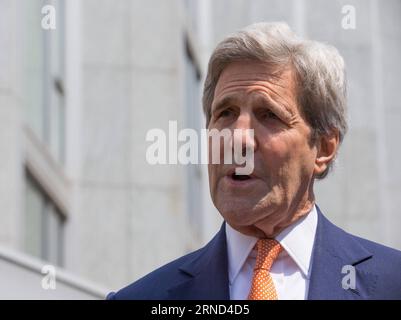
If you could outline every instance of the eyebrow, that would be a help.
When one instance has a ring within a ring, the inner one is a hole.
[[[253,98],[254,100],[257,104],[261,104],[268,105],[269,108],[283,117],[288,118],[288,119],[294,116],[294,112],[291,109],[286,102],[278,102],[273,99],[267,95],[263,94],[259,94]]]
[[[211,112],[212,113],[216,112],[230,104],[236,104],[236,101],[237,103],[239,99],[234,94],[230,94],[230,95],[225,96],[217,101],[216,103],[212,103]]]
[[[263,94],[258,94],[251,98],[256,104],[260,104],[267,105],[269,109],[276,113],[280,116],[289,119],[294,116],[294,112],[290,109],[287,103],[277,102],[267,95]],[[238,104],[239,99],[236,94],[229,94],[220,99],[215,103],[212,104],[211,113],[212,114],[229,105],[234,105]]]

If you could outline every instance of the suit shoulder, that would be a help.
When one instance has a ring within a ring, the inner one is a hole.
[[[401,265],[401,251],[373,241],[356,236],[352,236],[356,239],[367,249],[375,256],[376,256],[382,259],[387,259],[382,262],[388,263],[392,262],[394,263],[398,263],[399,268]]]
[[[163,300],[167,299],[168,289],[172,287],[180,284],[183,280],[187,279],[187,275],[183,272],[179,270],[180,266],[201,256],[203,247],[201,248],[172,261],[160,267],[132,283],[116,292],[109,293],[106,299],[111,300]]]
[[[332,232],[330,236],[337,240],[337,245],[341,247],[342,246],[348,247],[352,242],[358,243],[375,257],[381,259],[383,263],[387,263],[391,261],[395,263],[399,266],[401,265],[401,251],[367,239],[357,236],[346,231],[331,222],[325,217],[321,213],[320,217],[323,221],[326,226],[325,232]]]
[[[401,279],[400,275],[401,265],[401,251],[389,247],[369,240],[358,237],[356,237],[359,242],[372,254],[372,258],[367,261],[367,267],[366,271],[372,275],[376,274],[376,280],[372,282],[375,283],[375,293],[371,298],[382,299],[401,299]]]

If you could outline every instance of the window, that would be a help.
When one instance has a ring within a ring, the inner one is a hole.
[[[188,44],[186,41],[185,64],[185,96],[186,118],[186,124],[188,128],[196,129],[200,138],[202,115],[200,100],[200,72],[199,72]],[[189,164],[186,169],[187,171],[186,177],[187,207],[187,211],[189,216],[189,220],[197,236],[200,237],[202,233],[202,183],[201,164]],[[200,147],[201,149],[200,142],[198,145],[198,155],[201,155]]]
[[[31,0],[25,2],[21,8],[23,15],[22,24],[22,99],[25,111],[25,123],[29,129],[30,141],[36,141],[25,152],[33,159],[26,159],[27,168],[35,167],[35,170],[28,169],[25,178],[25,210],[24,214],[23,235],[24,250],[29,254],[58,265],[63,265],[63,229],[65,217],[54,201],[46,191],[50,189],[42,187],[50,183],[49,177],[61,182],[62,167],[65,157],[65,99],[64,80],[65,0]],[[46,4],[54,7],[56,15],[56,28],[47,30],[42,28],[42,20],[44,16],[42,9]],[[36,173],[37,168],[49,174],[40,175]],[[48,180],[43,181],[33,178],[38,176]],[[28,165],[30,161],[40,165],[36,166]],[[54,171],[55,167],[61,167],[59,171]],[[28,151],[34,149],[34,153]]]
[[[24,81],[23,88],[23,99],[25,107],[26,122],[39,139],[47,146],[51,154],[58,162],[63,163],[65,158],[64,150],[65,148],[65,108],[64,71],[64,43],[65,39],[64,34],[65,30],[64,21],[64,0],[54,0],[50,1],[36,0],[29,0],[24,7],[24,19],[25,23],[24,27],[23,56],[23,77]],[[41,12],[43,5],[53,5],[56,11],[56,29],[52,29],[48,30],[42,29],[41,22],[44,15]]]
[[[24,246],[27,253],[57,265],[63,265],[63,234],[64,216],[57,207],[50,199],[43,190],[36,182],[32,175],[27,172],[26,177],[25,202],[25,233]]]

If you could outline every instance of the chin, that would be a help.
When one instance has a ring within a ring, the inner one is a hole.
[[[220,213],[226,221],[230,223],[230,225],[241,227],[248,227],[254,225],[258,220],[262,219],[266,216],[265,212],[261,212],[258,210],[254,211],[254,206],[236,205],[235,202],[231,202],[228,206],[226,205],[221,208],[216,206]]]

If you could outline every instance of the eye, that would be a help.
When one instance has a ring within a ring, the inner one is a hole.
[[[264,111],[260,112],[260,116],[262,120],[268,120],[272,119],[279,120],[279,118],[275,113],[270,110],[266,109],[268,110],[262,110]]]
[[[224,117],[222,118],[226,117],[229,117],[233,115],[233,110],[230,108],[226,109],[223,110],[223,111],[219,113],[219,118]]]

